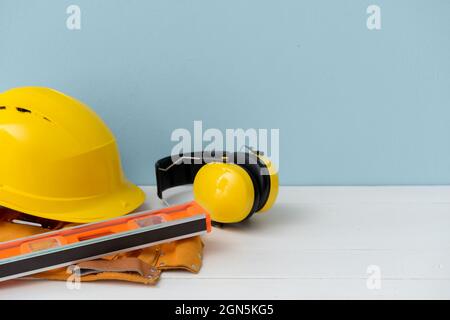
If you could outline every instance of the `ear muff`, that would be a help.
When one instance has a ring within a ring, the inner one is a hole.
[[[253,205],[246,218],[246,219],[250,218],[253,214],[257,212],[262,208],[266,201],[268,197],[270,188],[270,182],[268,176],[262,174],[265,167],[263,163],[259,159],[257,155],[252,153],[247,153],[237,152],[233,154],[232,161],[242,167],[249,175],[253,183],[254,191],[254,201]]]
[[[247,171],[239,165],[232,163],[210,163],[203,166],[198,172],[195,177],[193,187],[194,197],[196,201],[210,213],[213,221],[224,223],[234,223],[239,222],[247,218],[254,205],[255,199],[255,187],[251,177]]]
[[[155,165],[158,197],[162,199],[162,191],[178,186],[189,184],[194,184],[193,188],[195,200],[210,213],[212,220],[222,223],[235,223],[250,218],[254,213],[268,210],[275,202],[278,192],[278,176],[276,168],[269,159],[258,152],[251,152],[219,153],[206,155],[202,152],[196,152],[180,155],[180,159],[201,160],[194,163],[186,163],[173,160],[171,156],[158,160]]]
[[[258,157],[261,163],[263,163],[265,172],[262,174],[269,178],[269,183],[270,185],[268,189],[268,193],[267,198],[265,202],[257,212],[263,212],[268,210],[272,207],[276,200],[278,194],[279,188],[279,180],[278,173],[277,169],[270,159],[260,154]]]

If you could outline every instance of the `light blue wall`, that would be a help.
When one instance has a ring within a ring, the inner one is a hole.
[[[75,96],[95,109],[112,129],[118,139],[126,172],[130,179],[139,184],[154,184],[153,161],[169,152],[174,144],[170,139],[171,130],[182,127],[192,128],[194,120],[202,120],[206,128],[280,128],[281,150],[281,180],[283,184],[369,184],[450,184],[450,1],[364,0],[292,1],[242,0],[161,0],[157,1],[119,0],[0,0],[0,90],[23,85],[49,86]],[[69,31],[66,27],[66,9],[69,4],[78,4],[82,11],[82,31]],[[381,31],[369,31],[366,26],[366,8],[370,3],[381,6],[382,26]]]

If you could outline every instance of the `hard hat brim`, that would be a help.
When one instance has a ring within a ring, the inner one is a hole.
[[[8,193],[8,197],[0,197],[0,205],[24,213],[43,218],[74,223],[86,223],[108,219],[127,214],[139,207],[145,200],[145,193],[138,187],[128,181],[124,181],[123,185],[115,191],[100,196],[74,199],[59,199],[35,198],[31,201],[29,195],[17,194],[16,192],[10,191],[4,188],[0,190],[0,195]],[[24,202],[19,199],[26,196],[31,207],[24,207],[16,204]],[[10,202],[2,201],[6,198],[9,199],[14,198],[19,201]]]

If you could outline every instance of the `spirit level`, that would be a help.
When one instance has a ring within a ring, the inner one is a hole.
[[[91,260],[106,255],[134,250],[164,242],[181,239],[210,232],[211,224],[209,214],[195,202],[184,204],[152,211],[147,211],[108,220],[97,222],[0,243],[0,281],[7,280],[37,273],[55,268],[62,267],[85,260]]]

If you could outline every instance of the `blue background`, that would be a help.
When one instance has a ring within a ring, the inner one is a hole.
[[[0,90],[27,85],[49,86],[78,98],[95,109],[115,133],[120,146],[124,167],[129,178],[138,184],[154,184],[153,161],[169,153],[174,145],[169,136],[175,128],[193,129],[193,120],[203,120],[203,128],[280,128],[280,167],[281,183],[293,185],[450,184],[450,1],[375,1],[359,1],[168,0],[153,1],[59,0],[0,0]],[[82,12],[82,30],[73,32],[66,28],[66,7],[71,4],[80,5]],[[382,27],[381,31],[369,31],[366,26],[366,7],[374,3],[381,7]]]

